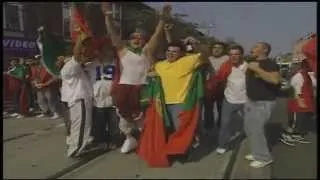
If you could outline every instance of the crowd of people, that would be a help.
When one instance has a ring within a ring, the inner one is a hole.
[[[122,40],[113,22],[111,2],[103,2],[101,6],[105,19],[106,28],[111,42],[104,43],[100,48],[93,48],[95,41],[91,36],[84,34],[78,37],[71,54],[59,56],[56,63],[60,70],[60,77],[52,76],[45,67],[41,65],[40,56],[35,57],[30,63],[30,68],[18,63],[16,59],[11,62],[12,67],[5,75],[21,79],[33,89],[37,95],[37,101],[42,113],[38,117],[51,116],[52,120],[64,116],[67,132],[67,156],[72,157],[80,157],[85,153],[97,148],[110,148],[111,139],[109,133],[118,127],[112,127],[112,123],[119,122],[118,126],[125,139],[120,149],[120,153],[128,153],[135,149],[138,155],[152,167],[168,167],[175,160],[185,160],[189,153],[201,143],[200,136],[205,135],[211,131],[218,131],[218,144],[217,153],[223,154],[230,149],[230,141],[231,137],[244,131],[250,143],[250,152],[245,158],[250,161],[250,166],[254,168],[263,167],[273,162],[268,145],[264,129],[265,125],[269,120],[277,98],[281,77],[278,65],[270,59],[271,45],[266,42],[257,42],[251,50],[251,61],[246,61],[244,57],[244,49],[240,44],[228,45],[222,42],[213,42],[209,45],[201,42],[192,37],[188,37],[183,40],[174,41],[170,31],[174,27],[169,22],[171,15],[171,6],[165,5],[159,15],[159,21],[154,32],[147,42],[147,34],[140,30],[132,33],[127,41]],[[291,81],[293,92],[288,105],[291,116],[288,127],[281,140],[288,144],[294,141],[304,142],[304,136],[307,132],[305,125],[315,111],[313,84],[307,72],[312,71],[307,60],[313,57],[306,56],[296,58],[293,62],[295,67]],[[155,53],[163,39],[168,42],[164,60],[155,59]],[[16,112],[21,112],[19,105],[20,87],[13,94],[16,106]],[[232,127],[233,122],[243,120],[243,127]],[[20,119],[22,115],[12,114]],[[35,102],[28,105],[34,107]]]

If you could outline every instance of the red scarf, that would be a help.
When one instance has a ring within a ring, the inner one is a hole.
[[[218,94],[221,90],[225,88],[225,84],[227,80],[228,77],[232,71],[232,67],[235,66],[231,61],[230,59],[221,65],[220,69],[207,80],[206,85],[206,92],[207,96],[214,96]]]

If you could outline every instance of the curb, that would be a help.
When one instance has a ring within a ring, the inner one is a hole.
[[[99,157],[105,153],[107,152],[103,151],[99,151],[97,152],[92,154],[88,154],[88,156],[82,159],[81,159],[69,166],[64,168],[61,170],[55,173],[44,178],[45,179],[57,179],[66,175],[77,169],[82,166],[95,159]]]
[[[223,176],[223,179],[230,179],[231,175],[233,171],[233,169],[237,159],[241,145],[243,143],[239,142],[241,143],[237,143],[235,146],[234,150],[232,154],[229,162],[226,168],[225,172]]]

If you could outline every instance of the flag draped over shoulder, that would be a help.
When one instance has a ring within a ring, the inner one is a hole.
[[[149,84],[143,89],[141,99],[142,106],[146,107],[143,132],[140,137],[139,146],[137,150],[137,154],[148,163],[149,166],[154,167],[169,167],[169,162],[166,156],[177,154],[184,154],[191,145],[200,115],[200,100],[204,94],[203,79],[200,71],[196,71],[192,77],[187,95],[182,105],[183,109],[183,112],[179,114],[180,127],[173,133],[168,136],[167,129],[171,129],[172,124],[169,120],[169,118],[165,103],[164,95],[161,83],[160,77],[156,77],[149,81]]]
[[[65,55],[66,49],[68,47],[69,43],[66,42],[62,39],[46,32],[41,32],[41,36],[38,40],[38,46],[40,50],[42,57],[42,63],[48,72],[53,76],[59,76],[59,70],[57,66],[56,65],[57,57],[63,55]]]

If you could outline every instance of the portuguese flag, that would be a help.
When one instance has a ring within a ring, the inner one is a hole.
[[[49,32],[42,31],[44,32],[40,32],[40,36],[38,42],[38,46],[40,50],[42,56],[41,61],[42,59],[42,63],[46,69],[51,75],[55,77],[59,76],[60,71],[59,70],[56,65],[57,57],[60,56],[65,55],[66,49],[70,43],[65,42],[65,41],[58,37],[48,33]]]
[[[190,86],[187,95],[183,104],[182,105],[184,110],[180,115],[179,113],[180,126],[174,133],[168,134],[167,130],[173,128],[169,118],[165,103],[163,90],[161,85],[161,81],[160,77],[155,77],[149,80],[149,84],[143,89],[141,103],[146,107],[143,132],[140,137],[139,145],[136,153],[152,167],[169,167],[170,165],[167,156],[169,155],[184,154],[191,145],[198,122],[201,114],[200,107],[200,101],[204,94],[203,79],[200,71],[195,71],[191,79]]]

